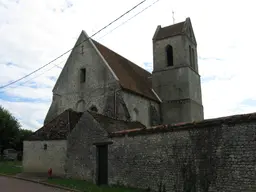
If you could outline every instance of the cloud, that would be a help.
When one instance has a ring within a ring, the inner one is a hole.
[[[30,129],[34,131],[40,127],[48,109],[49,105],[48,103],[40,102],[28,102],[8,101],[0,99],[0,102],[3,107],[7,109],[18,119],[21,124],[23,128]]]
[[[143,68],[148,71],[151,72],[152,72],[153,68],[153,63],[149,62],[144,62],[144,64]]]
[[[200,0],[191,1],[187,0],[175,1],[167,1],[161,0],[153,6],[101,39],[107,33],[155,1],[149,0],[129,14],[94,37],[95,39],[149,71],[152,71],[153,56],[152,51],[152,38],[157,25],[166,26],[172,24],[172,9],[175,13],[175,22],[183,21],[186,17],[190,17],[192,22],[197,41],[199,69],[201,76],[203,101],[206,118],[216,117],[241,113],[253,112],[256,108],[254,103],[248,101],[256,100],[256,92],[251,86],[256,80],[254,58],[254,51],[256,27],[253,25],[256,14],[254,10],[254,1],[223,1],[217,0],[212,2]],[[94,34],[99,29],[119,16],[139,2],[139,0],[121,1],[114,0],[110,1],[97,0],[93,1],[79,0],[46,0],[42,1],[26,0],[21,1],[13,0],[0,0],[0,68],[0,86],[19,78],[42,66],[72,47],[81,31],[84,30],[90,35]],[[67,58],[68,54],[62,58],[38,72],[20,82],[0,91],[0,104],[10,110],[21,122],[24,128],[35,129],[40,127],[50,105],[51,91],[61,70]]]
[[[37,99],[49,101],[51,98],[51,88],[40,88],[34,87],[20,86],[13,89],[6,89],[4,93],[10,97],[15,97],[26,98]]]

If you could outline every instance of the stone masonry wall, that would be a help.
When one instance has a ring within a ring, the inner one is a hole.
[[[152,125],[152,119],[158,123],[160,122],[160,112],[159,105],[158,103],[142,97],[125,91],[123,91],[123,95],[124,101],[127,107],[128,111],[131,116],[131,120],[134,121],[138,121],[145,125],[147,127],[153,126]],[[134,109],[138,110],[136,115],[133,114],[135,113]],[[151,111],[154,109],[156,111]]]
[[[120,89],[119,83],[107,65],[91,40],[85,41],[88,37],[83,31],[77,40],[76,45],[82,42],[82,44],[73,49],[54,87],[53,92],[53,99],[50,107],[45,119],[45,123],[49,122],[55,117],[64,111],[69,108],[73,109],[75,111],[82,112],[89,109],[91,106],[95,106],[99,113],[106,113],[106,104],[110,105],[108,103],[109,98],[114,98],[115,90]],[[85,75],[85,82],[81,82],[80,76],[82,67],[86,70]],[[108,110],[112,115],[113,111],[113,105],[111,109],[108,105]],[[114,105],[114,101],[110,104]]]
[[[159,186],[161,181],[168,191],[176,192],[181,191],[191,192],[189,191],[216,192],[241,191],[245,192],[256,191],[256,121],[250,119],[250,116],[240,121],[236,120],[242,117],[234,117],[224,119],[205,120],[194,125],[193,123],[176,126],[159,126],[154,128],[146,129],[125,131],[111,134],[113,140],[113,144],[109,146],[109,180],[110,184],[118,184],[141,188],[149,188],[153,190],[159,190]]]
[[[107,133],[93,117],[89,113],[85,112],[80,119],[76,126],[72,131],[68,138],[67,142],[67,156],[65,168],[66,176],[69,177],[91,181],[96,182],[96,146],[94,146],[94,143],[108,141]]]
[[[23,166],[24,172],[26,172],[47,173],[48,169],[52,168],[54,176],[55,175],[60,175],[60,176],[65,174],[64,169],[65,161],[66,157],[67,141],[65,140],[56,140],[54,141],[24,141],[23,146],[24,144],[23,155]],[[44,144],[47,144],[47,148],[45,151],[44,147]]]

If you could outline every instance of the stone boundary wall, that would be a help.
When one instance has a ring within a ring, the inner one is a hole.
[[[199,122],[188,123],[172,125],[164,125],[143,129],[135,129],[116,132],[109,135],[113,139],[113,144],[109,146],[109,180],[110,184],[118,184],[141,188],[149,188],[152,190],[159,190],[161,183],[167,191],[201,191],[205,192],[210,191],[226,191],[224,192],[233,191],[256,191],[256,185],[256,113],[253,114],[239,115],[207,120]]]

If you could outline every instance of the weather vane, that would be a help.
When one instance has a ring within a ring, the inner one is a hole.
[[[172,12],[173,24],[175,23],[174,12],[173,10]]]

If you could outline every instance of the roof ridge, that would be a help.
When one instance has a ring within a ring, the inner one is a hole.
[[[52,120],[44,125],[32,134],[27,140],[34,140],[47,139],[45,140],[51,139],[53,140],[66,139],[67,135],[69,134],[79,121],[83,113],[75,111],[70,108],[67,109],[58,115]],[[67,126],[71,123],[73,123],[71,129]],[[67,115],[71,115],[70,116],[71,119],[68,119]]]
[[[77,112],[75,111],[74,111],[70,108],[69,108],[65,110],[54,118],[50,121],[45,124],[40,128],[36,131],[33,133],[35,133],[41,129],[42,128],[48,125],[54,121],[66,112]]]
[[[160,40],[170,37],[183,34],[183,29],[186,22],[187,21],[184,21],[177,23],[167,26],[166,26],[162,28],[161,27],[157,29],[153,38],[155,38],[152,40]]]
[[[185,21],[181,21],[183,22],[180,22],[170,25],[162,27],[162,29],[167,28],[173,26],[182,25],[180,24],[185,24]]]

